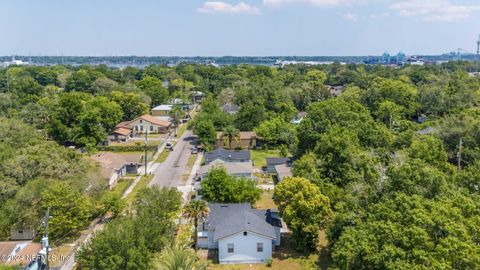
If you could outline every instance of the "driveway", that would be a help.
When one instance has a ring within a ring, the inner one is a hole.
[[[195,138],[192,134],[192,132],[187,130],[181,138],[180,137],[174,147],[174,151],[172,151],[164,162],[159,165],[153,173],[154,177],[148,186],[157,185],[163,187],[176,187],[180,186],[185,185],[183,179],[185,174],[190,174],[186,171],[187,167],[187,164],[191,149],[194,145],[194,140]]]

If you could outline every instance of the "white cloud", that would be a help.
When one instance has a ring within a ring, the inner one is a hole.
[[[373,20],[379,19],[386,18],[390,16],[391,15],[387,12],[383,12],[385,13],[377,14],[372,14],[368,17],[371,19],[375,19]]]
[[[430,21],[456,21],[468,18],[473,13],[480,10],[480,5],[457,5],[453,4],[448,0],[402,0],[391,5],[390,8],[397,11],[401,16],[422,16],[425,20]]]
[[[348,12],[349,13],[342,14],[342,18],[346,20],[354,22],[358,20],[358,15]]]
[[[319,7],[337,6],[347,4],[352,4],[360,2],[365,2],[365,0],[263,0],[264,5],[273,7],[296,4],[311,5]]]
[[[242,14],[258,14],[261,12],[260,11],[257,7],[251,6],[243,2],[241,2],[235,5],[219,1],[208,1],[210,2],[205,2],[203,6],[197,9],[198,12],[205,13],[219,13]]]

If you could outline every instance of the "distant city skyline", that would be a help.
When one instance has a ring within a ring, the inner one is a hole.
[[[382,55],[385,51],[393,55],[401,51],[407,54],[441,54],[455,51],[459,48],[472,53],[476,52],[476,42],[480,33],[480,2],[473,0],[241,0],[209,1],[193,0],[171,1],[139,0],[90,0],[74,1],[52,0],[1,0],[0,5],[0,37],[0,55],[55,55],[78,56],[122,56],[126,55],[149,56],[277,56],[285,55],[322,56]]]

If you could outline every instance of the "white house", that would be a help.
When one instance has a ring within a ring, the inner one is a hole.
[[[270,210],[262,210],[252,209],[249,203],[235,204],[224,204],[210,203],[209,206],[210,211],[208,216],[205,220],[199,227],[199,231],[197,237],[197,247],[201,248],[218,249],[219,263],[224,264],[263,263],[272,257],[272,251],[275,247],[280,245],[280,236],[281,222],[278,212]]]
[[[169,132],[172,124],[169,122],[162,120],[159,119],[150,115],[143,115],[129,122],[129,126],[133,129],[135,133],[144,133],[148,130],[148,133],[159,133],[164,134]]]

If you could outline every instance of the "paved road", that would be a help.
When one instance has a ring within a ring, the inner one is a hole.
[[[154,177],[149,185],[157,185],[163,187],[176,187],[180,186],[185,185],[183,179],[185,174],[189,174],[189,171],[186,171],[187,167],[188,158],[190,154],[191,149],[194,145],[194,137],[192,134],[192,132],[187,130],[182,137],[180,137],[174,147],[174,151],[170,153],[166,160],[158,166],[154,172]]]

